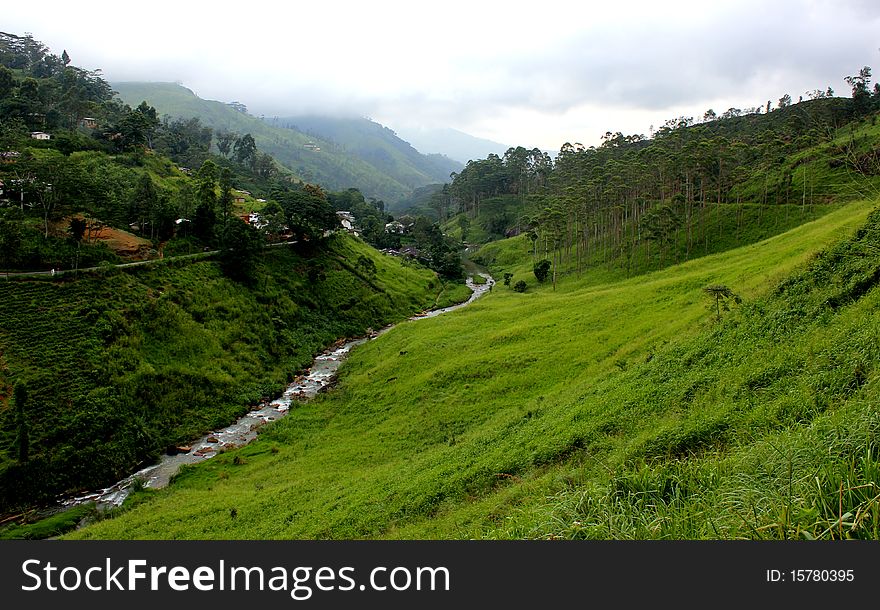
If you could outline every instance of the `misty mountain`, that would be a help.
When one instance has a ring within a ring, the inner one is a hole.
[[[416,187],[448,180],[450,172],[462,169],[459,164],[437,155],[423,155],[395,136],[392,131],[365,119],[343,119],[335,130],[322,127],[331,136],[321,137],[314,128],[310,133],[303,133],[292,124],[285,126],[280,119],[265,120],[249,114],[244,106],[199,98],[194,92],[176,83],[146,82],[121,82],[112,84],[122,102],[134,106],[145,100],[161,114],[176,118],[198,117],[202,123],[217,132],[251,133],[260,151],[270,154],[304,181],[320,184],[329,191],[355,187],[367,197],[372,197],[392,203],[408,197]],[[311,125],[332,125],[336,118]]]
[[[398,129],[398,135],[410,143],[417,149],[425,153],[440,153],[465,165],[469,160],[485,159],[491,152],[502,156],[510,146],[490,140],[476,137],[451,128],[437,129],[428,129],[411,128],[407,129]]]
[[[460,171],[464,165],[442,154],[423,154],[389,128],[366,118],[358,117],[338,117],[310,115],[264,118],[266,122],[274,126],[294,130],[329,143],[337,150],[352,154],[364,160],[380,171],[394,177],[403,184],[415,188],[430,183],[448,182],[450,173]]]

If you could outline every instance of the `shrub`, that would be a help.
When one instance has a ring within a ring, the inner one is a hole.
[[[526,281],[520,280],[515,284],[514,284],[513,288],[516,292],[523,293],[527,290],[527,286],[525,282]]]
[[[535,277],[538,281],[543,283],[546,279],[549,273],[552,263],[547,259],[543,259],[535,264],[533,269]]]

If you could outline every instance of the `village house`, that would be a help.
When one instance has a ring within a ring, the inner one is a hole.
[[[30,137],[37,140],[51,140],[51,135],[47,133],[39,131],[35,131],[30,133]]]
[[[337,211],[336,214],[338,216],[341,226],[347,231],[351,232],[355,232],[355,219],[352,213],[348,211]]]
[[[79,123],[81,127],[89,129],[94,129],[98,127],[98,119],[91,117],[83,117]]]
[[[386,224],[385,227],[385,233],[404,234],[405,232],[405,228],[403,224],[397,221],[393,221]]]

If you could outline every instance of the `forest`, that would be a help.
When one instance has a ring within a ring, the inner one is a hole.
[[[795,103],[787,93],[773,107],[731,108],[719,114],[709,108],[700,119],[683,116],[668,120],[648,137],[607,131],[598,147],[566,142],[554,159],[537,149],[511,148],[503,155],[469,162],[447,185],[430,195],[428,202],[449,231],[481,243],[525,233],[532,242],[534,255],[553,256],[553,268],[569,265],[578,275],[588,263],[613,263],[627,273],[659,267],[722,250],[728,245],[745,243],[744,228],[755,216],[760,225],[777,213],[811,215],[832,201],[840,201],[842,186],[879,174],[880,154],[875,142],[865,135],[838,142],[838,130],[869,116],[873,126],[880,103],[880,87],[871,85],[871,68],[867,67],[844,79],[852,87],[851,98],[835,97],[831,87],[808,92]],[[845,196],[854,198],[868,194],[853,186]]]

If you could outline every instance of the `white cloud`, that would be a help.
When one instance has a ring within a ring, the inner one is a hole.
[[[115,2],[48,2],[40,12],[19,3],[4,8],[2,29],[15,33],[30,32],[58,53],[66,48],[77,65],[102,69],[109,80],[179,80],[205,98],[240,101],[267,115],[314,111],[352,112],[399,124],[454,127],[482,137],[555,149],[566,140],[595,144],[604,131],[642,132],[672,116],[760,104],[789,92],[794,98],[809,89],[831,87],[846,94],[842,77],[879,60],[880,5],[870,0],[785,0],[781,2],[628,2],[602,3],[562,0],[551,3],[451,1],[433,5],[399,1],[299,3],[241,2],[186,3],[157,0],[147,5]]]

